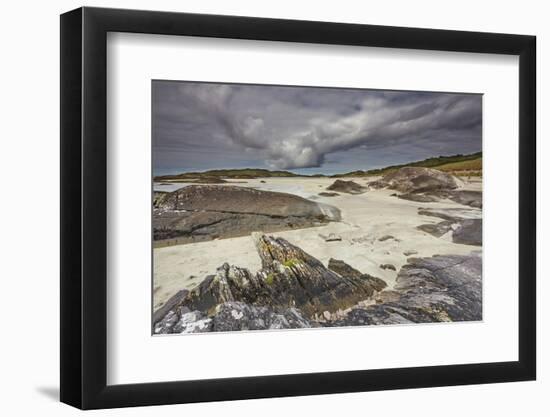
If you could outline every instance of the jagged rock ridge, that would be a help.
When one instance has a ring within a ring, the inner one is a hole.
[[[170,306],[155,316],[154,333],[181,333],[215,331],[250,330],[401,323],[439,321],[479,320],[481,316],[481,257],[476,252],[469,256],[437,256],[430,258],[411,258],[398,274],[397,283],[393,291],[385,291],[386,283],[381,279],[362,273],[340,260],[331,259],[327,268],[318,260],[284,239],[255,234],[256,246],[262,262],[262,269],[254,274],[247,269],[225,264],[191,291],[182,293],[168,302]]]
[[[180,317],[185,313],[196,311],[208,316],[218,316],[218,306],[230,302],[241,302],[257,307],[268,308],[272,314],[283,314],[288,308],[297,308],[299,317],[313,318],[316,313],[330,312],[349,307],[383,289],[387,284],[383,281],[369,276],[341,275],[327,268],[318,260],[284,239],[254,233],[255,244],[262,263],[262,269],[254,274],[247,269],[225,264],[218,268],[215,275],[209,276],[196,287],[180,299],[174,306],[170,311],[177,311],[176,316]],[[167,331],[171,328],[166,323],[161,326],[163,331]]]

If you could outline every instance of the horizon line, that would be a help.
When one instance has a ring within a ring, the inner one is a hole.
[[[471,153],[463,154],[441,155],[433,156],[419,160],[415,160],[406,162],[389,165],[383,167],[364,170],[365,169],[357,169],[341,172],[329,174],[320,173],[312,174],[307,174],[295,173],[290,170],[246,167],[234,168],[211,168],[203,170],[197,170],[183,171],[173,174],[169,174],[153,175],[153,177],[162,177],[196,173],[201,174],[213,171],[249,170],[260,170],[270,172],[282,172],[304,177],[327,176],[343,175],[360,171],[366,173],[373,171],[383,170],[395,167],[400,167],[412,164],[424,162],[433,159],[440,158],[463,157],[473,156],[478,154],[482,157],[483,150]],[[312,169],[321,167],[311,167]],[[308,168],[299,168],[302,169],[310,169]]]

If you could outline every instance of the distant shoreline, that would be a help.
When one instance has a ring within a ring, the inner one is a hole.
[[[455,173],[462,173],[461,175],[482,176],[482,152],[464,155],[460,154],[448,156],[439,156],[397,165],[393,165],[382,168],[367,170],[357,170],[344,173],[334,174],[314,174],[310,175],[302,174],[298,174],[288,171],[249,168],[235,169],[217,169],[198,172],[185,172],[177,174],[167,175],[160,175],[152,177],[155,182],[185,182],[208,183],[223,183],[225,179],[240,179],[277,178],[285,177],[308,178],[331,178],[354,177],[367,177],[383,175],[400,168],[409,166],[414,167],[418,167],[435,168],[446,172]]]

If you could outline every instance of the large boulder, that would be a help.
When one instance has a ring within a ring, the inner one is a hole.
[[[461,185],[461,181],[452,175],[435,169],[419,167],[404,167],[387,174],[381,179],[368,185],[374,188],[387,188],[396,190],[402,193],[423,193],[444,190],[453,190],[457,188]]]
[[[314,202],[292,194],[264,191],[244,187],[208,185],[190,185],[156,199],[153,214],[153,234],[155,240],[177,239],[177,243],[183,243],[246,235],[255,230],[270,232],[321,225],[330,221],[339,221],[341,217],[339,209],[330,205]]]
[[[158,208],[167,210],[206,211],[210,212],[250,214],[280,217],[292,216],[297,217],[324,217],[328,215],[317,203],[292,194],[259,190],[251,188],[235,186],[201,185],[190,185],[173,192],[164,197]]]
[[[347,275],[340,275],[327,268],[318,260],[285,239],[259,234],[254,235],[256,247],[262,263],[262,269],[255,274],[243,268],[226,264],[218,269],[216,275],[208,278],[195,289],[191,291],[185,304],[191,309],[207,311],[216,305],[228,301],[243,301],[254,305],[274,307],[297,307],[309,316],[321,311],[335,311],[341,308],[351,306],[359,301],[369,297],[379,289],[380,282],[375,284],[353,274]]]

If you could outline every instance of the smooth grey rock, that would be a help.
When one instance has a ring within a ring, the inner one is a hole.
[[[461,204],[476,208],[482,208],[482,191],[460,190],[455,190],[453,191],[440,192],[433,195],[442,198],[447,198],[459,204]]]
[[[153,213],[153,235],[155,240],[177,239],[177,243],[184,243],[247,235],[256,230],[273,232],[291,229],[315,226],[332,221],[338,221],[342,218],[339,209],[330,205],[318,203],[290,194],[258,190],[245,187],[209,185],[190,185],[156,198]]]
[[[399,195],[396,195],[398,198],[417,202],[437,202],[446,199],[448,199],[454,202],[475,208],[482,208],[482,194],[480,191],[460,190],[448,190],[444,189],[442,190],[438,190],[421,193],[411,192]]]
[[[436,256],[429,258],[411,258],[408,263],[402,268],[397,276],[393,300],[362,308],[355,308],[343,319],[322,324],[328,326],[399,324],[434,322],[457,321],[477,321],[482,320],[482,304],[481,257],[479,253],[473,251],[472,254],[463,256],[456,255]],[[398,299],[395,292],[400,294]]]
[[[453,231],[452,238],[454,243],[482,246],[482,219],[463,219],[459,224],[457,228]]]
[[[430,234],[438,238],[442,236],[451,230],[454,222],[450,221],[442,221],[444,222],[425,224],[417,226],[417,229]]]
[[[418,226],[417,229],[431,234],[436,237],[440,237],[453,229],[452,238],[454,243],[482,246],[482,227],[481,210],[475,209],[460,209],[452,208],[450,209],[419,209],[418,214],[445,219],[443,222],[432,224],[426,224]]]
[[[435,202],[439,201],[439,198],[429,194],[411,193],[408,193],[404,194],[396,195],[398,199],[399,198],[405,200],[419,202]]]
[[[432,217],[436,217],[441,219],[450,221],[457,222],[464,219],[480,219],[482,214],[481,210],[477,209],[469,208],[440,208],[436,209],[428,208],[419,208],[417,214]]]
[[[178,306],[169,311],[166,315],[153,326],[153,332],[156,334],[183,333],[187,333],[206,332],[211,331],[211,322],[201,311],[192,311],[188,308],[183,306]]]

